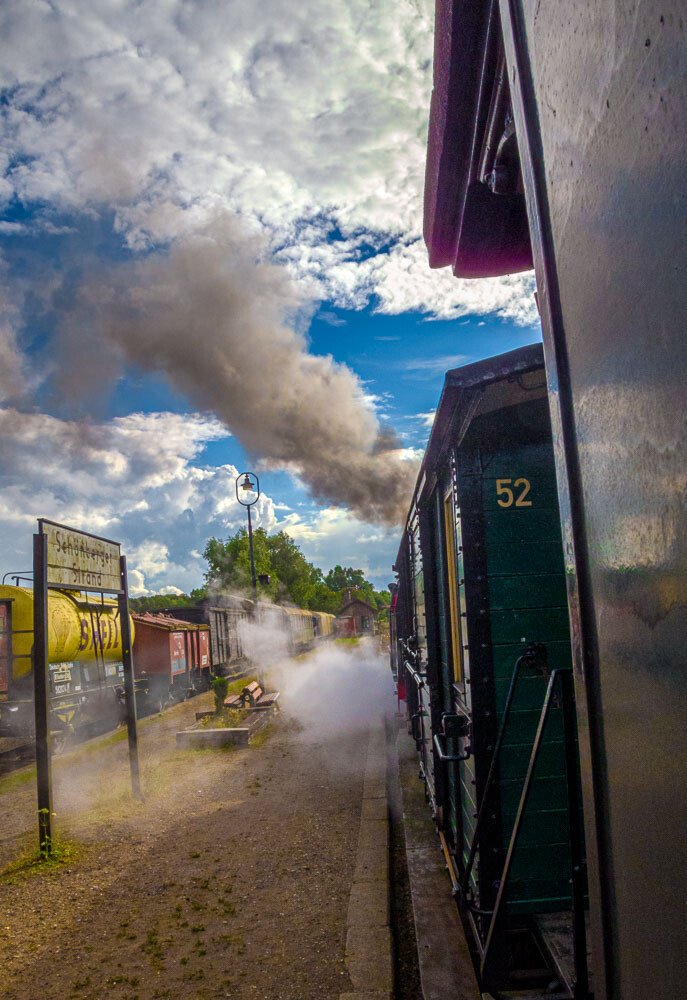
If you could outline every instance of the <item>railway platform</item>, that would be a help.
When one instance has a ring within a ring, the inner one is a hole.
[[[206,694],[142,722],[139,733],[145,801],[135,803],[127,793],[126,740],[115,733],[70,750],[54,759],[56,826],[60,834],[57,863],[39,869],[17,861],[23,848],[33,849],[35,788],[30,771],[15,772],[0,781],[0,867],[0,950],[3,955],[3,995],[9,1000],[78,1000],[171,998],[262,997],[271,1000],[386,1000],[394,996],[388,876],[389,830],[386,785],[386,737],[382,722],[338,729],[311,728],[285,708],[253,745],[228,751],[178,750],[174,734],[212,700]]]

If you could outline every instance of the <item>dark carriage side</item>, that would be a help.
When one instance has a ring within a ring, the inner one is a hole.
[[[456,890],[479,957],[480,975],[485,986],[547,985],[554,960],[540,945],[553,926],[577,951],[578,973],[584,979],[584,882],[579,876],[582,849],[576,729],[570,679],[571,663],[563,556],[553,454],[541,348],[536,345],[448,373],[396,568],[399,573],[397,617],[411,717],[425,779]],[[559,968],[562,981],[572,982],[575,970]],[[515,665],[519,666],[507,714],[506,707]],[[421,556],[422,585],[412,578]],[[533,777],[522,800],[531,760]],[[577,915],[577,936],[573,946],[573,909]],[[538,728],[542,731],[533,756]]]
[[[534,265],[542,327],[564,537],[585,807],[596,1000],[673,1000],[684,984],[686,797],[681,793],[687,752],[687,673],[683,667],[687,630],[687,506],[684,501],[686,352],[684,348],[687,188],[684,183],[687,109],[687,25],[681,0],[636,0],[616,5],[580,0],[544,4],[537,0],[436,0],[435,58],[425,199],[425,235],[432,267],[452,266],[457,277],[489,277]]]

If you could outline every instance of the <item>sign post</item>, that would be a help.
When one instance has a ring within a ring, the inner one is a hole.
[[[47,565],[47,537],[41,533],[34,535],[33,555],[34,569],[34,642],[33,659],[36,756],[39,845],[40,856],[47,857],[52,853],[52,785],[50,731],[50,697],[48,673],[48,649],[47,614],[48,602]]]
[[[39,534],[34,535],[34,676],[39,840],[40,853],[46,856],[52,853],[52,788],[50,738],[49,642],[48,631],[49,616],[48,595],[50,589],[116,594],[121,626],[125,696],[132,791],[135,798],[141,796],[138,752],[132,645],[129,612],[126,559],[120,554],[120,544],[44,519],[38,519]]]
[[[128,583],[126,563],[126,557],[120,556],[120,570],[121,590],[117,596],[121,626],[123,663],[129,758],[133,796],[141,799],[139,763],[138,753],[136,709],[133,670],[133,662],[128,595]]]

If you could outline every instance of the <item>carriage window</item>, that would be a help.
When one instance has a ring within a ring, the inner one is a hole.
[[[464,676],[460,624],[458,590],[456,548],[456,535],[453,499],[453,494],[450,490],[444,499],[446,561],[448,580],[450,610],[451,640],[453,660],[454,682],[462,684]]]

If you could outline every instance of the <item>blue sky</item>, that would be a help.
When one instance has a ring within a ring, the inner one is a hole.
[[[121,540],[129,558],[133,590],[189,589],[202,581],[204,540],[233,532],[245,516],[232,498],[236,470],[258,468],[263,491],[257,518],[270,530],[286,529],[324,571],[337,562],[364,568],[379,586],[388,582],[398,540],[398,517],[412,483],[446,369],[539,339],[529,274],[469,283],[428,269],[421,237],[422,178],[431,80],[432,16],[429,2],[334,5],[308,0],[297,8],[275,1],[257,22],[247,0],[228,5],[209,0],[190,18],[185,3],[94,3],[82,12],[67,4],[25,4],[16,0],[0,12],[4,50],[0,73],[0,112],[4,134],[0,159],[0,383],[1,456],[0,532],[4,572],[27,566],[35,518],[44,515]]]

